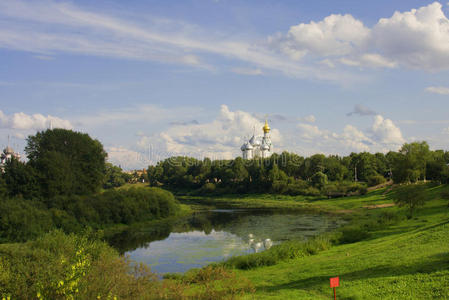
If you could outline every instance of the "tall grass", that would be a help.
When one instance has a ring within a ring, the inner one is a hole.
[[[332,236],[328,234],[329,235],[324,235],[313,238],[307,241],[287,241],[274,246],[268,250],[258,253],[241,256],[236,256],[229,259],[223,263],[224,266],[234,268],[246,270],[264,266],[268,266],[276,264],[279,262],[287,260],[316,254],[321,251],[329,249],[332,244]]]

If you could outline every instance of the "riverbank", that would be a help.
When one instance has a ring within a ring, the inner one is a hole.
[[[334,198],[329,199],[322,197],[298,196],[294,196],[270,194],[243,194],[216,196],[191,196],[179,195],[175,197],[182,203],[189,205],[194,205],[203,206],[214,209],[212,208],[269,209],[280,209],[302,211],[318,212],[337,214],[353,212],[359,212],[368,206],[375,206],[387,204],[391,204],[391,199],[385,196],[386,188],[382,188],[363,195]]]
[[[291,199],[266,197],[260,200],[262,206],[273,205],[277,200],[280,207],[317,207],[327,212],[344,213],[354,226],[365,230],[369,233],[361,241],[333,246],[329,249],[310,256],[306,256],[281,262],[274,265],[246,270],[234,269],[238,276],[249,279],[255,287],[254,293],[244,295],[243,299],[329,299],[332,295],[332,291],[329,287],[329,277],[340,276],[341,287],[337,288],[337,295],[343,299],[426,299],[435,298],[442,299],[449,298],[449,219],[449,210],[447,200],[441,199],[441,193],[449,191],[449,186],[445,185],[435,186],[427,185],[426,193],[427,201],[423,208],[420,208],[412,219],[407,219],[403,208],[387,205],[393,203],[391,192],[385,193],[384,189],[371,192],[364,196],[330,199]],[[251,205],[257,199],[249,196],[242,199],[230,200],[236,205]],[[207,201],[221,204],[230,201],[226,196]],[[378,222],[382,219],[386,220],[382,225]]]

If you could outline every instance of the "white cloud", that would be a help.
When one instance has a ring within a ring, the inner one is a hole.
[[[300,137],[306,139],[312,139],[317,138],[328,139],[329,135],[329,132],[320,130],[318,126],[309,124],[301,123],[297,125],[297,126],[300,132]]]
[[[341,136],[340,142],[344,143],[347,148],[351,149],[355,149],[355,151],[369,151],[371,150],[370,146],[373,145],[372,140],[369,138],[362,132],[355,127],[351,125],[346,125]]]
[[[357,20],[352,16],[348,14],[344,15],[336,15],[332,14],[319,22],[312,21],[308,24],[302,23],[291,27],[281,43],[281,49],[286,53],[295,59],[303,57],[306,53],[310,53],[314,55],[327,56],[345,55],[353,52],[355,48],[362,44],[369,35],[369,29],[365,27],[361,21]]]
[[[449,95],[449,87],[435,86],[430,86],[425,89],[427,92],[432,93],[443,95]]]
[[[449,68],[449,21],[442,10],[442,4],[435,2],[426,6],[406,12],[395,12],[391,18],[382,18],[373,28],[369,43],[371,48],[377,49],[384,56],[399,63],[408,67],[420,69],[433,70],[445,69]]]
[[[296,143],[296,148],[302,148],[304,153],[309,155],[319,151],[329,154],[346,154],[352,152],[370,151],[371,152],[385,152],[389,150],[395,150],[405,141],[399,128],[395,126],[391,120],[385,119],[380,115],[375,115],[372,127],[364,132],[352,125],[346,125],[343,129],[342,133],[338,133],[322,129],[315,125],[301,123],[297,125],[299,132],[299,143]],[[289,139],[290,142],[296,139]],[[305,150],[309,146],[313,147]]]
[[[360,56],[356,56],[351,58],[343,57],[339,60],[342,64],[350,66],[365,67],[380,68],[378,67],[389,68],[393,68],[397,66],[397,63],[382,56],[378,54],[364,54]]]
[[[142,153],[128,149],[124,147],[119,146],[117,147],[106,147],[106,151],[108,154],[108,161],[115,165],[119,166],[125,170],[140,169],[144,167],[148,166],[148,162]]]
[[[291,27],[286,34],[278,34],[270,38],[272,45],[295,60],[303,59],[307,54],[313,57],[320,56],[320,65],[328,65],[331,69],[335,63],[335,59],[331,60],[327,57],[334,57],[343,65],[354,67],[387,68],[394,68],[400,66],[411,68],[427,70],[438,70],[449,69],[449,19],[445,16],[440,3],[436,2],[420,8],[404,12],[396,12],[389,18],[382,18],[371,28],[365,27],[363,23],[350,15],[331,15],[318,22],[302,23]]]
[[[41,114],[37,114],[29,115],[22,112],[11,114],[13,115],[5,115],[0,109],[0,128],[22,130],[41,130],[52,127],[55,128],[59,128],[72,129],[73,127],[70,121],[66,120],[53,116],[49,115],[45,116]]]
[[[374,121],[373,125],[371,129],[373,133],[375,139],[379,142],[384,144],[397,145],[403,144],[405,141],[399,128],[389,119],[385,119],[380,115],[376,115]]]

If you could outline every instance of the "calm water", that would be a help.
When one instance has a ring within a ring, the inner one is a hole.
[[[256,250],[250,246],[269,238],[275,244],[291,239],[308,238],[337,227],[339,222],[337,219],[328,216],[320,215],[303,214],[264,210],[249,210],[223,209],[196,213],[190,217],[175,223],[165,223],[157,227],[133,229],[114,237],[111,242],[114,246],[130,257],[134,261],[148,263],[153,271],[158,273],[177,272],[184,272],[192,268],[204,266],[212,262],[219,262],[231,256],[252,253]],[[253,235],[254,242],[249,241],[249,234]],[[258,251],[264,251],[263,245]]]

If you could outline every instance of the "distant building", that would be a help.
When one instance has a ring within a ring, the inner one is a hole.
[[[243,159],[263,158],[267,158],[271,156],[274,152],[273,145],[269,133],[271,129],[268,124],[267,119],[264,126],[262,127],[264,134],[263,136],[256,136],[254,132],[251,138],[247,141],[241,146],[242,155]]]
[[[13,148],[8,145],[3,151],[0,155],[0,169],[3,173],[6,162],[14,158],[18,160],[20,160],[21,157],[19,153],[16,153],[13,149]]]

